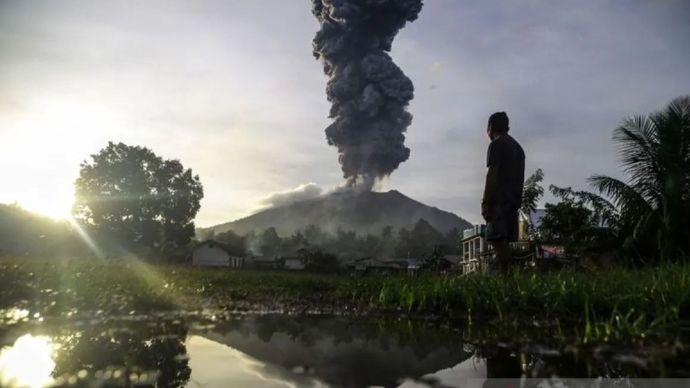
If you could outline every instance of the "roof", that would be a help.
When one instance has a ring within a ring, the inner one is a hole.
[[[278,258],[276,257],[256,256],[250,256],[250,259],[256,262],[274,262],[278,261]]]
[[[393,268],[404,269],[409,267],[415,259],[400,258],[392,259],[371,259],[366,258],[353,261],[347,264],[347,266],[351,266],[358,267],[362,266],[371,268],[375,267],[382,268]]]
[[[474,238],[478,236],[483,236],[485,233],[486,229],[486,225],[482,224],[477,224],[479,225],[475,225],[470,228],[466,229],[462,232],[462,235],[461,242]]]
[[[193,249],[195,249],[201,246],[209,244],[212,244],[216,246],[225,252],[232,256],[237,256],[231,252],[234,250],[225,244],[211,239],[207,239],[207,240],[200,242],[193,247]]]

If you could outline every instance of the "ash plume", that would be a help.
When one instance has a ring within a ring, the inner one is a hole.
[[[392,60],[389,54],[395,36],[406,23],[415,20],[422,7],[422,0],[312,0],[313,13],[322,26],[313,40],[314,56],[322,61],[325,74],[329,77],[326,89],[327,98],[332,105],[329,116],[335,121],[325,129],[329,145],[337,147],[342,170],[348,186],[360,186],[369,191],[376,181],[391,174],[400,164],[409,158],[410,150],[404,144],[404,133],[412,120],[412,116],[406,109],[413,96],[413,83]]]

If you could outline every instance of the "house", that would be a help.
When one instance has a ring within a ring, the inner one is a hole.
[[[410,258],[388,258],[384,259],[368,258],[356,260],[347,264],[348,269],[352,272],[367,273],[380,273],[385,274],[409,272],[414,272],[421,267],[421,260]]]
[[[541,258],[547,259],[554,258],[556,259],[565,257],[564,247],[560,246],[548,245],[540,245],[538,249],[539,249],[539,254]]]
[[[281,268],[280,261],[274,257],[256,256],[247,256],[245,267],[247,268],[268,270],[272,270]]]
[[[283,264],[283,268],[287,270],[304,270],[305,268],[305,264],[302,259],[295,257],[286,257],[284,258],[283,259],[284,263]]]
[[[462,268],[462,273],[468,273],[479,270],[489,264],[487,260],[490,253],[490,247],[485,237],[486,231],[486,225],[475,225],[472,227],[464,230],[462,234],[462,238],[460,242],[461,250],[461,260],[460,264]]]
[[[242,268],[244,265],[245,258],[231,254],[232,250],[223,244],[213,240],[207,240],[198,244],[193,248],[191,256],[192,258],[192,265],[199,266],[212,266],[221,267]]]
[[[541,245],[536,246],[531,232],[539,228],[542,220],[546,213],[546,209],[536,209],[526,214],[520,210],[518,221],[518,241],[510,243],[514,260],[525,265],[537,265],[537,259],[545,259],[562,258],[564,254],[563,246]],[[489,258],[493,257],[493,250],[491,246],[485,239],[486,225],[476,225],[463,231],[460,243],[462,255],[461,260],[462,272],[467,273],[479,270],[486,270],[489,265]]]

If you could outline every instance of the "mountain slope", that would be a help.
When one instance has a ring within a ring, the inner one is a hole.
[[[336,192],[314,199],[294,203],[286,206],[271,208],[241,219],[209,228],[204,230],[213,229],[217,234],[230,230],[242,235],[252,231],[260,232],[271,226],[275,227],[280,235],[287,236],[312,224],[326,231],[334,232],[339,228],[346,231],[353,230],[360,234],[370,233],[378,235],[383,227],[390,225],[397,229],[404,227],[411,229],[418,220],[423,218],[439,231],[445,233],[455,227],[462,230],[471,226],[469,222],[452,213],[425,205],[394,190],[385,193],[377,192],[356,193],[349,191]]]

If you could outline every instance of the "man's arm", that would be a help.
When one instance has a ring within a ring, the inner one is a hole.
[[[493,219],[493,212],[496,204],[498,184],[498,173],[501,156],[500,145],[498,141],[492,141],[488,148],[487,157],[487,167],[488,167],[482,201],[482,214],[486,221]]]
[[[498,173],[498,168],[494,165],[490,165],[487,172],[482,202],[482,214],[484,218],[488,221],[494,217],[492,213],[496,203],[496,197]]]

